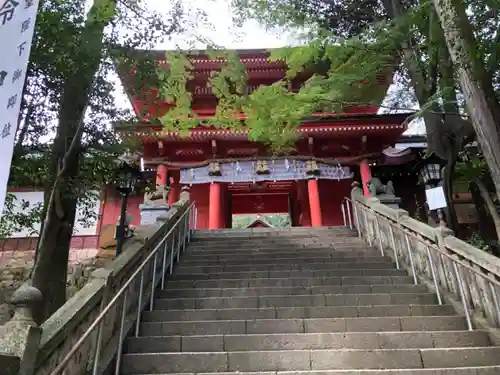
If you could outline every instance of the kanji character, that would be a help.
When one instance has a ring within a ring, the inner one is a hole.
[[[5,0],[0,8],[0,18],[2,21],[2,26],[6,24],[7,22],[12,20],[16,8],[19,4],[19,2],[12,0]]]
[[[19,56],[21,56],[24,51],[25,47],[25,46],[27,42],[23,42],[18,45]]]
[[[4,81],[8,74],[6,71],[2,70],[1,72],[0,70],[0,85],[1,87],[4,83]]]
[[[22,22],[21,27],[21,32],[24,32],[28,30],[30,26],[31,22],[31,17],[27,19]]]
[[[13,108],[17,101],[17,94],[16,94],[12,96],[8,99],[7,108]]]
[[[22,69],[17,69],[13,72],[12,83],[14,83],[19,79],[21,78],[22,74]]]
[[[12,127],[10,122],[8,123],[6,123],[3,128],[1,133],[2,139],[6,138],[7,137],[11,134],[11,129]]]

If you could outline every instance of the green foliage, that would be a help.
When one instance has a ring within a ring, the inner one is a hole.
[[[394,42],[387,38],[384,43],[373,44],[368,41],[369,35],[350,39],[331,45],[333,34],[324,32],[306,46],[283,48],[271,51],[270,61],[279,60],[286,62],[287,70],[284,78],[270,85],[261,85],[252,92],[248,89],[248,77],[244,66],[234,51],[210,51],[209,57],[218,60],[221,66],[208,80],[208,84],[218,101],[215,117],[201,123],[191,111],[191,102],[192,96],[187,86],[192,76],[191,67],[186,57],[181,53],[167,55],[168,68],[160,68],[158,73],[161,98],[177,105],[160,119],[168,130],[180,131],[184,135],[188,130],[200,125],[210,126],[221,129],[247,130],[251,141],[264,143],[276,154],[288,153],[293,148],[297,137],[297,128],[304,119],[318,111],[335,111],[341,113],[346,105],[357,104],[381,104],[387,87],[379,84],[380,74],[389,76],[395,64],[394,55],[396,47]],[[298,74],[315,72],[300,88],[293,91],[289,89],[292,82],[298,80]],[[238,118],[243,113],[244,119]]]
[[[0,218],[0,239],[4,239],[9,237],[13,233],[22,231],[26,231],[30,234],[38,234],[37,226],[40,222],[43,207],[41,203],[37,204],[32,204],[26,200],[19,201],[14,194],[8,193],[5,200],[4,211],[3,215]]]
[[[144,1],[114,0],[95,0],[90,13],[81,0],[51,1],[41,1],[21,107],[21,116],[9,183],[9,187],[27,187],[48,192],[54,185],[57,170],[61,170],[63,156],[67,154],[73,137],[78,137],[75,147],[79,169],[64,181],[64,194],[75,197],[81,211],[86,212],[84,225],[89,225],[97,219],[92,207],[96,199],[96,192],[110,181],[117,157],[137,145],[129,143],[125,144],[112,127],[112,122],[126,122],[134,120],[131,112],[118,109],[115,100],[115,82],[113,76],[116,60],[126,60],[136,48],[150,48],[196,22],[197,11],[192,13],[193,19],[186,18],[182,4],[178,1],[169,2],[171,9],[169,17],[144,9]],[[20,211],[22,204],[10,196],[0,221],[1,235],[5,237],[14,231],[29,229],[42,221],[42,211],[37,207]],[[67,115],[68,98],[74,91],[84,99],[73,97],[70,101],[74,113],[79,113],[83,102],[83,131],[80,137],[75,131],[77,121],[58,120]],[[78,72],[89,72],[93,78],[88,96],[86,89],[86,77]],[[91,62],[96,50],[98,54],[97,66]],[[55,165],[56,154],[62,156]],[[105,24],[104,34],[98,33]],[[53,141],[60,139],[58,145]]]
[[[493,253],[492,248],[478,233],[473,233],[467,240],[468,243],[477,248],[489,253]]]
[[[164,85],[160,85],[159,90],[160,97],[169,103],[176,103],[176,105],[165,114],[161,119],[162,123],[167,124],[173,124],[184,136],[189,129],[196,126],[196,119],[192,116],[191,106],[192,94],[185,88],[191,76],[189,72],[191,65],[187,58],[179,54],[167,53],[166,56],[169,62],[169,69],[168,73],[165,69],[158,68],[158,76],[159,80],[164,82]]]
[[[489,177],[489,170],[488,166],[484,157],[476,157],[470,160],[465,160],[457,164],[456,170],[456,174],[457,178],[460,182],[464,182],[468,183],[472,182],[476,180],[483,180],[487,177]]]

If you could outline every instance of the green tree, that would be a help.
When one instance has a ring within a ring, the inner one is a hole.
[[[298,0],[276,0],[266,7],[263,0],[233,0],[233,5],[238,11],[238,19],[244,19],[249,17],[259,19],[270,27],[277,25],[294,29],[306,27],[313,31],[308,35],[309,45],[314,44],[318,31],[327,30],[337,36],[339,40],[357,38],[361,35],[371,35],[370,42],[386,50],[387,39],[392,40],[391,49],[401,63],[394,70],[397,82],[405,90],[414,94],[422,110],[418,114],[425,122],[430,150],[448,162],[444,172],[444,185],[449,207],[452,211],[448,217],[455,218],[452,202],[452,176],[457,160],[458,151],[462,148],[464,142],[473,135],[469,121],[463,117],[457,102],[457,95],[452,65],[444,40],[444,35],[431,3],[415,1],[385,0],[381,2],[368,0],[357,2],[346,0],[338,2]],[[371,54],[365,54],[362,58],[371,60],[379,58],[376,48],[372,48]],[[401,108],[399,96],[390,101],[393,108]],[[457,225],[453,220],[450,224],[453,228]]]
[[[450,56],[457,70],[457,74],[461,89],[465,98],[465,104],[475,129],[478,141],[481,147],[493,179],[498,198],[500,199],[500,147],[500,130],[498,125],[500,121],[500,104],[494,90],[492,72],[487,70],[482,52],[478,47],[473,27],[466,13],[466,4],[458,1],[446,0],[433,0],[434,7],[439,17]],[[493,2],[493,8],[498,13],[499,5]],[[497,53],[499,47],[495,45],[493,53]]]
[[[138,47],[150,48],[160,41],[193,25],[185,17],[181,1],[170,1],[171,12],[167,18],[144,9],[143,1],[127,0],[95,0],[87,13],[85,3],[79,0],[57,1],[41,1],[25,87],[10,182],[10,186],[30,186],[44,189],[45,203],[40,217],[42,222],[32,277],[32,284],[43,292],[44,302],[36,318],[41,322],[58,309],[65,301],[68,258],[77,205],[85,205],[92,201],[93,195],[109,182],[116,158],[126,150],[120,139],[111,129],[111,122],[121,120],[131,120],[128,113],[117,110],[113,97],[114,87],[112,76],[115,60],[122,58]],[[15,215],[6,215],[5,221],[15,222]]]
[[[286,77],[270,85],[262,85],[249,94],[245,69],[235,51],[214,50],[209,53],[210,58],[220,58],[223,62],[220,71],[215,71],[208,80],[208,85],[218,100],[215,116],[211,120],[199,121],[191,110],[192,93],[187,89],[187,83],[192,77],[190,72],[191,66],[188,58],[183,52],[167,54],[168,67],[158,67],[158,74],[161,99],[170,102],[175,102],[176,106],[160,118],[166,129],[178,131],[185,134],[188,130],[199,125],[211,126],[218,128],[248,131],[250,140],[264,143],[276,154],[288,153],[297,139],[297,128],[304,118],[318,111],[341,111],[344,106],[359,103],[367,104],[380,103],[385,94],[385,89],[377,83],[380,74],[385,74],[394,67],[394,45],[389,38],[383,48],[366,42],[371,36],[366,34],[359,38],[347,40],[340,44],[331,44],[333,35],[325,32],[310,45],[300,47],[279,49],[272,51],[271,60],[285,60],[288,66]],[[314,75],[296,91],[290,91],[288,87],[304,70],[316,67],[323,71],[323,75]],[[366,59],[362,57],[376,52],[379,59]],[[241,113],[245,115],[245,120],[236,119],[235,115]]]

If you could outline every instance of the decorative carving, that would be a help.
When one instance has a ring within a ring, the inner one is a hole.
[[[144,195],[144,204],[168,204],[168,198],[170,191],[170,186],[163,184],[156,185],[156,190],[152,191],[147,191]],[[170,185],[174,182],[172,177],[168,180],[170,181]]]
[[[211,176],[221,176],[222,174],[220,164],[219,162],[211,162],[208,167],[208,174]]]
[[[316,160],[308,160],[306,163],[306,174],[308,175],[312,175],[316,176],[320,175],[321,172]]]
[[[190,201],[190,187],[188,186],[183,186],[181,190],[180,197],[180,201]]]
[[[256,173],[260,175],[268,174],[270,173],[269,169],[268,162],[267,160],[258,160],[256,166]]]
[[[382,184],[382,182],[377,178],[375,177],[368,181],[368,187],[370,194],[371,197],[375,197],[379,198],[380,196],[389,197],[395,197],[395,192],[392,181],[388,181],[387,185]]]

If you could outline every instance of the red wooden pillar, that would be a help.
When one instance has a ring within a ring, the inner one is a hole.
[[[360,166],[360,172],[364,195],[367,197],[371,196],[370,195],[368,187],[368,183],[372,178],[372,176],[369,163],[367,159],[361,161]]]
[[[218,183],[211,183],[209,186],[209,229],[220,229],[221,225],[220,226],[221,214],[221,185]]]
[[[171,206],[180,199],[180,187],[179,183],[180,175],[180,171],[176,170],[175,169],[171,175],[171,176],[173,180],[170,187],[170,191],[168,199],[168,203],[170,207]]]
[[[220,206],[219,229],[222,229],[227,228],[228,207],[228,194],[227,185],[225,184],[220,184],[219,183],[221,192],[220,193]]]
[[[308,179],[308,191],[310,211],[311,221],[311,227],[319,227],[323,225],[322,218],[321,207],[320,202],[318,180],[314,179]]]
[[[156,181],[156,185],[166,185],[167,183],[168,174],[168,170],[166,166],[161,164],[157,166]]]

